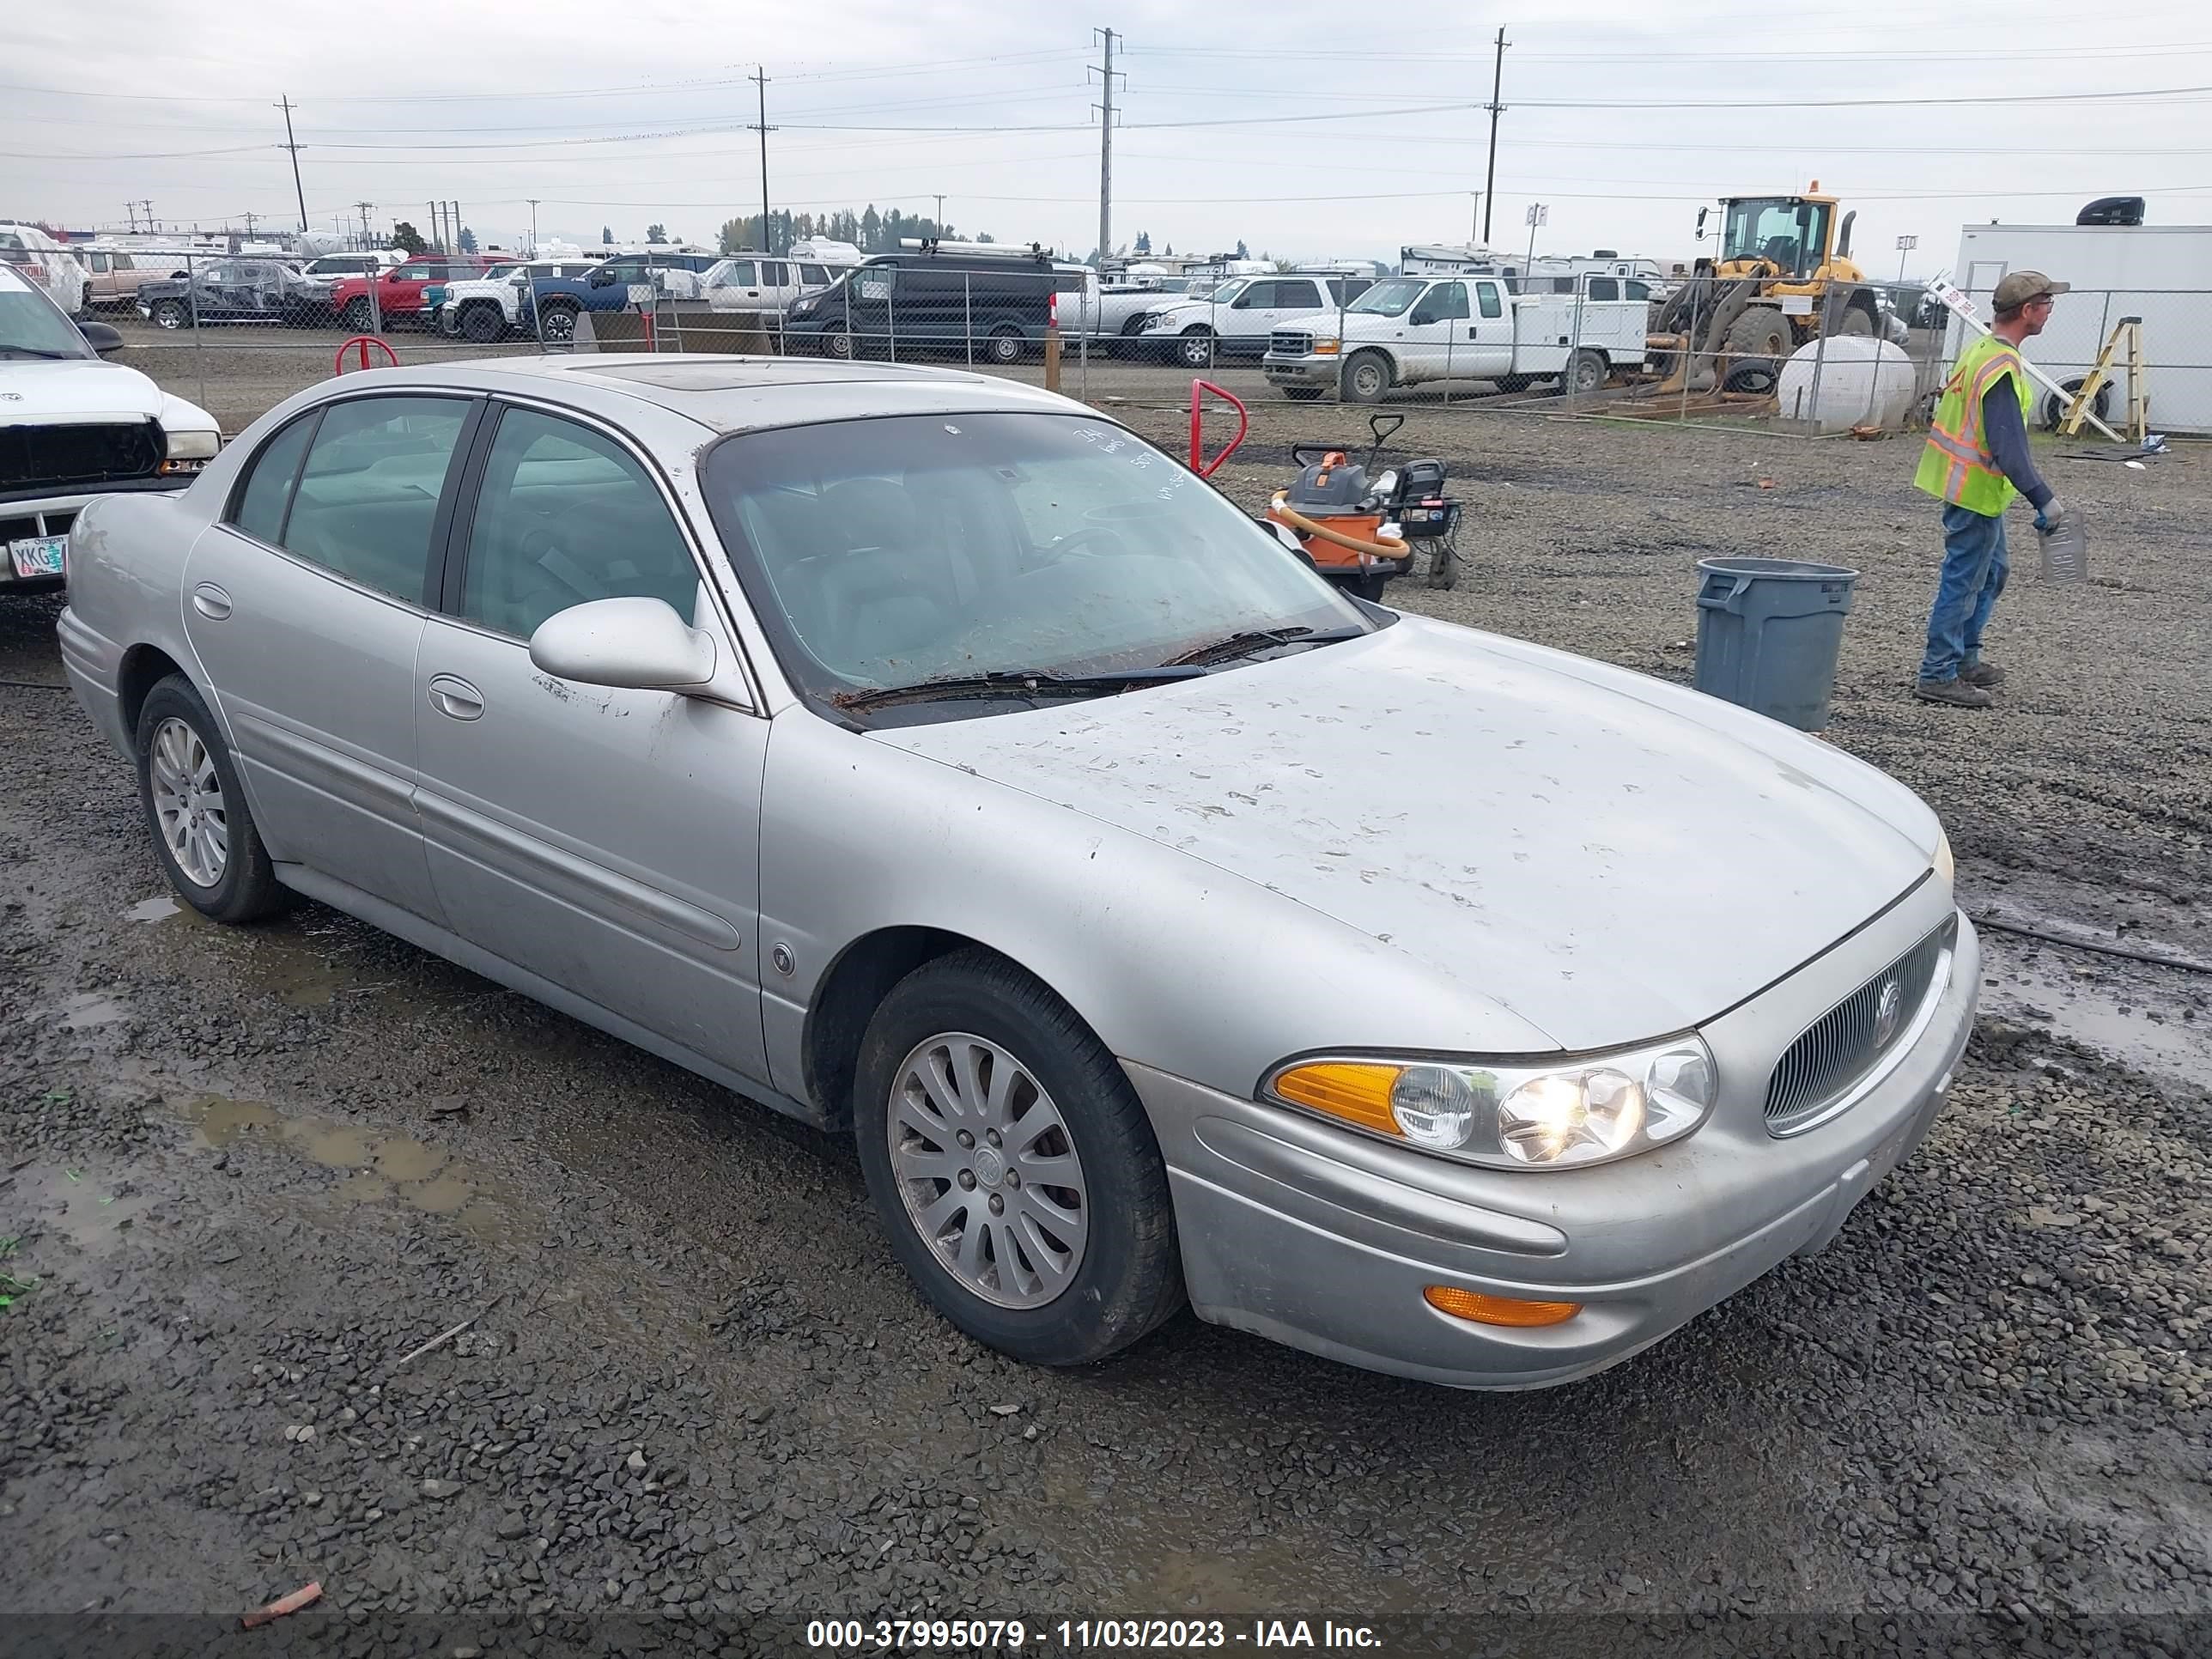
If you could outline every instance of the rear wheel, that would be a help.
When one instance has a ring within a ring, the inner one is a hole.
[[[1561,383],[1563,389],[1574,395],[1585,395],[1601,389],[1609,378],[1609,366],[1602,352],[1581,347],[1571,353]]]
[[[1379,404],[1391,388],[1395,377],[1390,362],[1382,352],[1362,350],[1347,362],[1341,373],[1341,400],[1363,404]]]
[[[1432,589],[1449,590],[1455,586],[1458,562],[1453,544],[1448,538],[1431,543],[1426,585]]]
[[[1729,329],[1724,349],[1732,362],[1726,390],[1738,392],[1770,392],[1778,385],[1780,364],[1794,349],[1790,327],[1780,311],[1768,306],[1749,307]]]
[[[1068,1366],[1102,1359],[1144,1336],[1182,1303],[1173,1213],[1164,1164],[1146,1115],[1112,1054],[1067,1006],[1039,981],[990,952],[975,948],[929,962],[894,988],[870,1021],[857,1068],[854,1127],[865,1176],[895,1256],[939,1311],[969,1335],[1028,1364]]]
[[[1186,331],[1178,337],[1176,349],[1177,361],[1185,368],[1197,370],[1211,367],[1214,361],[1216,343],[1212,329],[1201,325]]]
[[[158,682],[145,699],[137,721],[136,750],[143,815],[167,879],[182,898],[205,916],[224,922],[248,921],[285,908],[294,897],[276,878],[216,724],[198,693],[181,674]]]
[[[1018,363],[1024,355],[1025,343],[1021,329],[1011,325],[1002,325],[992,331],[986,341],[986,356],[993,362],[1002,366]]]

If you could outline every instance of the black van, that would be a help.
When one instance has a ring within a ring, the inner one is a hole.
[[[786,331],[793,349],[814,349],[835,357],[896,358],[903,353],[957,354],[1002,365],[1019,362],[1044,340],[1054,294],[1060,295],[1063,325],[1073,332],[1079,309],[1095,290],[1096,274],[1084,265],[1055,263],[1043,248],[921,243],[896,253],[876,255],[846,270],[830,288],[796,301],[786,315]]]

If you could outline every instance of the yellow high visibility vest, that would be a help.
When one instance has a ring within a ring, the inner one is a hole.
[[[2000,516],[2017,494],[1990,451],[1981,415],[1984,396],[1997,380],[2010,375],[2025,418],[2032,410],[2033,393],[2017,349],[1994,336],[1984,336],[1963,353],[1944,387],[1913,483],[1917,487],[1941,499],[1985,516]]]

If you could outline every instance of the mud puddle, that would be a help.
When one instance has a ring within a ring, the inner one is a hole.
[[[2204,998],[2199,976],[2148,967],[2111,972],[2081,952],[2044,947],[1985,930],[1982,1006],[1986,1013],[2050,1030],[2124,1066],[2164,1081],[2195,1084],[2201,1081],[2204,1056],[2212,1048],[2212,1029],[2197,1006]]]

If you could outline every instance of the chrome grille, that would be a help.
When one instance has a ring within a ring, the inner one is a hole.
[[[1875,1068],[1911,1030],[1932,989],[1936,969],[1954,942],[1957,926],[1954,918],[1838,1004],[1794,1041],[1771,1075],[1763,1115],[1770,1133],[1784,1135],[1804,1126]]]
[[[1269,351],[1271,355],[1291,357],[1302,357],[1310,354],[1312,348],[1312,336],[1306,331],[1291,330],[1275,330],[1270,335]]]

